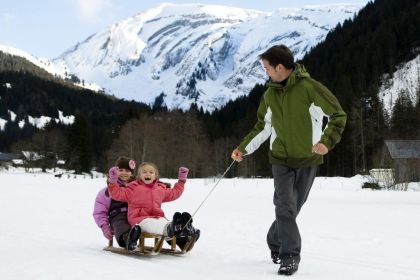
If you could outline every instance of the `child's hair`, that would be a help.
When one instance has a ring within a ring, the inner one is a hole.
[[[148,165],[153,167],[155,171],[156,180],[160,179],[159,176],[159,171],[157,167],[154,163],[148,162],[144,162],[139,165],[137,173],[137,178],[138,176],[141,171],[142,167],[143,167],[147,165]]]

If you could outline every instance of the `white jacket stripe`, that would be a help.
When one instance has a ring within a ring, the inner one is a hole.
[[[313,145],[319,142],[321,138],[323,132],[322,128],[323,120],[323,116],[328,117],[323,111],[321,107],[317,106],[312,103],[310,107],[309,108],[309,112],[311,117],[312,125],[312,143]]]
[[[247,154],[251,154],[252,153],[257,149],[258,149],[261,144],[271,135],[272,127],[271,125],[272,113],[271,109],[268,106],[264,119],[265,124],[263,130],[260,131],[248,144],[245,148]]]

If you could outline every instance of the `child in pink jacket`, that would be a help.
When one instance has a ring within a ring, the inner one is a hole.
[[[128,221],[132,227],[128,237],[127,250],[134,250],[141,231],[163,235],[171,238],[178,235],[182,232],[184,225],[178,211],[174,216],[175,219],[171,222],[164,217],[164,213],[161,207],[161,203],[172,201],[180,197],[184,190],[184,185],[186,181],[189,169],[185,167],[179,167],[178,181],[173,188],[167,188],[167,186],[159,181],[159,172],[155,164],[146,162],[139,165],[136,181],[131,182],[124,189],[116,183],[118,171],[117,167],[111,168],[109,172],[108,189],[110,196],[115,200],[127,202],[128,206]]]

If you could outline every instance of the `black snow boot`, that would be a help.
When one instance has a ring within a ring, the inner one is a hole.
[[[289,276],[295,273],[298,269],[299,264],[300,260],[300,256],[298,255],[292,255],[288,254],[290,255],[281,255],[280,263],[280,267],[278,271],[278,274],[281,275],[287,275]]]
[[[280,253],[276,251],[271,251],[271,258],[274,264],[280,264]]]
[[[183,226],[182,225],[182,216],[180,212],[175,212],[171,223],[167,226],[167,236],[171,238],[175,236],[178,237],[182,231]]]
[[[199,238],[200,236],[200,232],[201,233],[199,229],[195,229],[196,242]]]
[[[119,246],[123,248],[127,248],[128,241],[128,237],[130,230],[126,231],[128,232],[123,233],[118,241]]]
[[[139,225],[135,225],[130,231],[128,235],[127,242],[127,250],[132,251],[136,249],[138,239],[139,239],[141,232],[141,228]]]
[[[195,235],[195,230],[193,226],[192,225],[193,220],[191,216],[188,212],[183,212],[181,215],[182,229],[181,236],[183,236],[187,237]]]
[[[200,235],[200,230],[193,227],[192,222],[193,224],[193,220],[191,216],[188,212],[183,212],[182,215],[182,223],[183,231],[182,231],[180,236],[185,237],[195,237],[196,241],[199,239]]]

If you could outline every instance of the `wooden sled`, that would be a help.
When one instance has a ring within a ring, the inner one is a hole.
[[[127,250],[126,248],[116,247],[113,246],[113,240],[110,240],[107,247],[104,247],[103,250],[108,251],[115,253],[131,255],[148,256],[152,256],[160,254],[160,253],[172,255],[182,255],[190,251],[193,247],[196,241],[196,236],[191,237],[187,242],[182,250],[177,249],[176,241],[176,237],[174,237],[170,240],[171,242],[170,248],[163,248],[163,244],[165,243],[165,238],[163,235],[153,234],[145,232],[142,232],[139,239],[139,243],[136,249],[132,251]],[[146,246],[144,240],[148,238],[154,238],[154,246]]]

